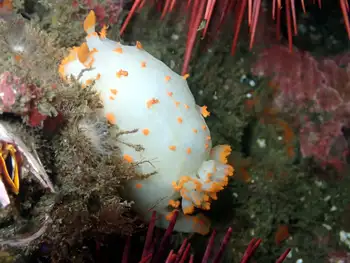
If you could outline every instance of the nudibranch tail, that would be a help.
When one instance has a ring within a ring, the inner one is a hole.
[[[228,178],[233,175],[234,169],[232,166],[227,164],[227,157],[231,152],[231,147],[227,145],[220,145],[213,148],[211,156],[212,160],[205,161],[199,169],[196,177],[182,176],[178,182],[173,182],[173,187],[175,191],[179,192],[182,198],[181,206],[184,214],[193,214],[195,207],[204,210],[210,210],[211,200],[217,200],[217,193],[224,189],[224,188],[228,183]]]
[[[157,227],[167,228],[171,222],[175,213],[177,214],[176,224],[174,228],[175,231],[180,231],[190,233],[198,233],[202,235],[207,235],[210,230],[211,224],[210,220],[206,216],[201,213],[198,213],[194,215],[185,215],[177,209],[175,209],[170,212],[165,209],[163,210],[161,209],[157,211],[157,215],[161,215],[157,218]],[[146,215],[146,218],[149,222],[151,212]]]

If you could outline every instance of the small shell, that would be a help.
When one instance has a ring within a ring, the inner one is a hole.
[[[2,141],[16,146],[17,148],[23,156],[24,161],[29,167],[29,169],[44,188],[48,188],[51,192],[55,192],[53,185],[41,162],[33,145],[28,146],[24,143],[20,137],[16,135],[14,127],[11,127],[11,124],[7,122],[1,121],[0,124],[0,141]]]

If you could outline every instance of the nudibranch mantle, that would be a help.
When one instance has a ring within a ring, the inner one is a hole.
[[[233,175],[233,168],[227,164],[227,157],[231,151],[230,145],[220,145],[212,148],[210,132],[203,117],[209,116],[206,106],[200,107],[196,104],[186,80],[187,76],[181,76],[174,72],[162,62],[145,51],[139,42],[134,46],[127,46],[106,38],[106,27],[102,29],[100,33],[95,32],[95,14],[91,10],[84,23],[84,28],[87,34],[86,41],[79,47],[72,48],[68,56],[62,60],[58,70],[62,78],[69,81],[71,75],[84,86],[92,84],[99,94],[104,106],[104,113],[109,123],[117,126],[122,131],[128,131],[118,137],[118,145],[125,160],[129,162],[136,163],[138,172],[149,176],[145,179],[128,181],[125,186],[123,192],[125,198],[135,201],[134,209],[149,220],[154,209],[161,215],[157,223],[161,227],[166,227],[174,209],[182,209],[183,213],[178,219],[175,230],[183,232],[198,232],[204,234],[209,231],[209,227],[200,215],[190,215],[195,212],[195,208],[206,210],[210,209],[210,203],[227,184],[229,176]]]

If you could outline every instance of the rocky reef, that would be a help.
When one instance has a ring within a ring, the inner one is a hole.
[[[48,172],[50,184],[55,185],[51,190],[44,184],[40,189],[40,178],[37,174],[29,175],[27,181],[21,177],[19,187],[19,195],[11,199],[11,204],[1,210],[2,233],[1,246],[13,255],[21,256],[29,254],[44,243],[55,248],[51,255],[52,259],[70,258],[77,263],[74,249],[65,250],[65,248],[81,244],[85,236],[111,233],[130,234],[136,225],[133,215],[129,214],[130,204],[120,200],[118,192],[121,181],[137,176],[133,166],[124,163],[117,154],[110,154],[116,151],[110,142],[118,133],[96,114],[101,106],[98,96],[88,87],[82,91],[80,85],[73,83],[64,83],[58,76],[57,67],[64,54],[64,50],[57,46],[57,38],[42,30],[34,20],[29,20],[16,13],[0,21],[1,47],[1,98],[2,126],[9,122],[12,127],[4,126],[1,137],[6,139],[7,134],[15,134],[20,137],[15,137],[9,141],[24,157],[34,151],[38,160],[44,161],[34,164],[32,159],[28,159],[28,169],[41,168]],[[17,159],[11,168],[6,164],[7,169],[26,169]],[[25,148],[18,142],[21,137],[25,145],[34,146],[33,150]],[[94,132],[98,138],[98,143],[89,139]],[[10,256],[15,261],[17,257]]]
[[[249,248],[261,245],[251,260],[269,262],[279,257],[282,251],[287,251],[283,262],[336,262],[349,260],[349,197],[347,193],[350,183],[348,176],[348,109],[347,105],[348,59],[346,42],[340,35],[339,30],[312,30],[320,13],[313,9],[303,17],[301,7],[297,5],[297,14],[306,30],[295,39],[296,48],[292,54],[284,45],[287,32],[282,31],[282,44],[268,34],[274,27],[273,22],[261,23],[256,36],[264,41],[249,54],[247,48],[248,39],[243,38],[237,47],[235,57],[230,57],[232,25],[223,26],[217,34],[207,35],[206,41],[198,41],[193,51],[188,82],[198,104],[208,106],[212,114],[206,119],[214,143],[231,144],[233,152],[228,161],[237,171],[227,188],[218,195],[221,202],[213,202],[211,211],[205,213],[217,230],[217,236],[223,237],[228,227],[232,229],[232,236],[222,262],[248,262],[246,247],[254,236],[262,239],[257,243],[251,242]],[[179,73],[183,62],[187,32],[183,31],[186,20],[177,9],[160,20],[162,6],[146,5],[135,14],[121,38],[119,30],[134,1],[73,1],[12,1],[11,8],[1,6],[0,31],[1,38],[0,71],[0,99],[1,121],[10,122],[19,136],[28,140],[37,153],[55,188],[55,195],[34,179],[23,181],[19,197],[10,199],[11,205],[1,215],[0,227],[4,238],[9,230],[18,229],[16,239],[3,244],[0,258],[12,262],[19,259],[49,262],[97,262],[101,259],[121,258],[128,234],[133,233],[132,248],[142,254],[143,242],[137,241],[146,237],[144,222],[131,211],[132,203],[120,199],[119,188],[123,181],[139,176],[131,165],[112,153],[116,150],[110,140],[118,136],[118,130],[104,121],[97,113],[102,106],[98,97],[89,86],[83,90],[78,83],[67,83],[58,78],[57,69],[60,61],[67,53],[66,48],[79,45],[85,36],[81,29],[83,21],[91,9],[95,10],[99,28],[108,23],[108,35],[125,44],[134,44],[141,40],[144,49]],[[192,244],[190,249],[199,259],[209,238],[195,235],[172,234],[171,245],[178,252],[184,238],[189,238]],[[339,14],[332,18],[332,27],[339,24]],[[316,43],[320,39],[328,44],[325,49]],[[14,245],[31,243],[25,250]],[[221,245],[213,241],[212,248],[218,251]],[[19,212],[13,205],[20,200]],[[211,41],[219,36],[221,41]],[[332,32],[334,40],[326,32]]]

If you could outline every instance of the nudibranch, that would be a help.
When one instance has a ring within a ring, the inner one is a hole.
[[[91,84],[102,100],[106,120],[112,125],[116,125],[121,130],[120,135],[116,140],[125,161],[135,164],[138,172],[145,175],[143,180],[129,180],[123,189],[123,197],[135,202],[134,207],[146,220],[151,218],[152,211],[156,209],[159,218],[156,224],[160,227],[167,227],[173,211],[177,209],[182,211],[174,230],[184,232],[195,232],[206,234],[209,230],[209,226],[204,218],[198,211],[210,209],[211,200],[216,200],[218,192],[224,189],[228,182],[228,178],[233,175],[234,168],[227,164],[227,157],[232,152],[229,145],[220,145],[212,148],[210,132],[204,118],[210,114],[206,106],[198,107],[186,81],[187,75],[181,76],[174,72],[162,62],[145,51],[139,41],[133,46],[128,46],[111,40],[106,37],[106,26],[98,34],[95,30],[96,15],[91,11],[84,22],[84,29],[87,34],[86,41],[78,47],[73,47],[67,57],[63,59],[59,67],[59,73],[63,79],[70,82],[72,77],[80,82],[83,88]]]

